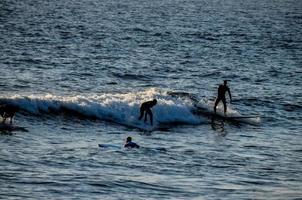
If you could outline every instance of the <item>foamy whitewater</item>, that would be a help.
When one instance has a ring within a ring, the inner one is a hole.
[[[67,96],[57,96],[48,94],[43,96],[39,95],[22,96],[16,95],[1,99],[3,103],[12,104],[18,106],[23,111],[35,115],[40,115],[52,113],[61,114],[59,113],[68,112],[72,115],[78,115],[90,118],[96,118],[101,120],[114,121],[118,123],[123,123],[129,121],[138,120],[138,116],[140,115],[140,104],[151,99],[157,99],[159,103],[157,105],[153,110],[155,120],[159,123],[172,123],[195,124],[201,123],[200,119],[192,113],[193,103],[190,99],[184,99],[174,98],[165,93],[162,94],[154,89],[151,89],[143,92],[119,94],[106,94],[81,96],[79,95],[71,97]]]
[[[10,104],[19,107],[11,126],[8,121],[0,126],[0,199],[212,199],[255,199],[260,200],[301,199],[302,177],[302,135],[302,89],[302,6],[299,0],[269,1],[219,1],[201,0],[175,1],[147,0],[102,1],[90,0],[81,2],[72,0],[50,1],[18,1],[7,0],[0,3],[0,104]],[[228,112],[225,117],[222,103],[218,105],[217,116],[212,114],[218,86],[228,79],[233,101],[227,97]],[[154,125],[139,119],[141,103],[157,98],[157,105],[152,108]],[[142,148],[136,149],[126,149],[122,146],[129,135]]]

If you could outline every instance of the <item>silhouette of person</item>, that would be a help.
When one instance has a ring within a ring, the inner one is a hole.
[[[226,116],[227,109],[225,93],[228,92],[230,99],[230,103],[232,100],[232,98],[230,90],[227,84],[227,80],[224,80],[224,84],[219,85],[218,90],[218,95],[215,102],[214,109],[215,115],[216,113],[216,108],[219,102],[222,101],[224,106],[224,113]]]
[[[132,138],[131,137],[127,137],[126,142],[124,146],[126,148],[140,148],[140,146],[133,142],[132,143]]]
[[[2,123],[5,123],[6,119],[9,118],[10,118],[10,124],[12,124],[12,121],[15,115],[15,113],[19,111],[19,107],[15,105],[11,104],[4,104],[0,105],[0,115],[3,119]]]
[[[145,122],[147,121],[147,115],[151,116],[150,117],[150,122],[152,126],[153,124],[153,115],[151,109],[151,108],[157,104],[157,100],[155,99],[151,100],[153,101],[148,101],[141,104],[140,111],[140,115],[139,119],[140,121],[143,117],[145,113],[144,123]]]

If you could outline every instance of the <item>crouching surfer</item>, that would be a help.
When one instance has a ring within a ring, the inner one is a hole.
[[[15,113],[19,111],[19,107],[11,104],[2,104],[4,105],[0,105],[0,114],[3,119],[2,123],[4,124],[7,118],[10,118],[10,124],[12,124],[13,117],[15,116]]]
[[[148,101],[141,104],[140,111],[140,115],[139,120],[140,120],[145,116],[144,118],[144,122],[147,122],[147,115],[149,115],[150,119],[151,127],[153,124],[153,116],[151,108],[157,104],[157,100],[155,99],[151,100],[153,101]]]

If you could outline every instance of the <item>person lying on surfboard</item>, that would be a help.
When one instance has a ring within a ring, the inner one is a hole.
[[[216,113],[216,108],[219,102],[222,101],[224,106],[224,113],[226,116],[227,109],[225,93],[228,92],[230,98],[230,102],[232,102],[232,98],[230,90],[227,84],[227,80],[224,80],[224,84],[219,85],[218,90],[218,95],[215,102],[214,109],[215,115]]]
[[[132,143],[132,138],[131,137],[127,137],[126,142],[124,146],[126,148],[139,148],[140,146],[133,142]]]
[[[151,116],[150,117],[150,122],[152,127],[153,123],[153,115],[151,109],[151,108],[157,104],[157,100],[155,99],[151,100],[153,101],[148,101],[141,104],[140,109],[140,117],[137,119],[141,120],[145,115],[144,122],[147,122],[147,115]]]

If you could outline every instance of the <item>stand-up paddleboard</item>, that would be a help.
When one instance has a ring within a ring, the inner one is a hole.
[[[260,123],[260,116],[258,115],[243,115],[238,112],[233,111],[235,112],[228,113],[225,115],[223,110],[218,108],[217,109],[215,114],[213,107],[199,103],[194,106],[198,109],[195,112],[195,113],[200,114],[213,118],[218,118],[226,120],[238,122],[251,124],[255,124],[255,125]]]
[[[28,132],[28,130],[26,128],[22,127],[9,124],[5,124],[3,123],[1,124],[0,125],[0,131],[11,131],[9,132],[13,131],[17,131]]]

